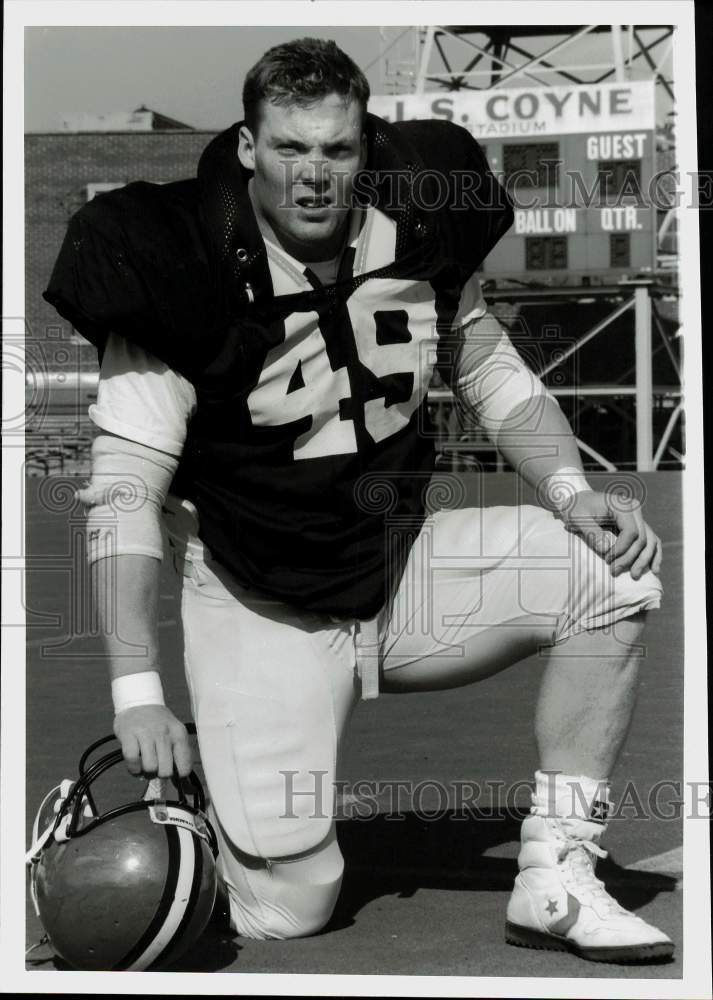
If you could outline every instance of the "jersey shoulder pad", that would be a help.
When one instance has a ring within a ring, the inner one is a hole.
[[[441,213],[441,225],[448,253],[458,264],[467,277],[476,269],[512,224],[514,217],[511,199],[492,171],[481,146],[468,130],[450,121],[433,119],[397,122],[392,127],[417,150],[426,170],[438,172],[438,204],[445,208]]]
[[[196,330],[204,330],[212,308],[207,258],[195,225],[197,210],[196,181],[189,180],[163,185],[139,182],[96,196],[72,217],[43,297],[102,353],[111,330],[146,349],[190,378],[201,342]]]

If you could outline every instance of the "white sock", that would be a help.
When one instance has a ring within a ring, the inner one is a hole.
[[[535,771],[535,790],[532,797],[532,813],[543,816],[574,820],[586,820],[605,824],[610,804],[608,779],[597,779],[582,775],[578,776],[568,775],[554,771],[539,771]]]

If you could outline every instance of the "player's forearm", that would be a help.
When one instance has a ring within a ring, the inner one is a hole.
[[[166,779],[176,772],[184,778],[192,771],[193,757],[186,729],[166,705],[159,668],[158,612],[159,604],[160,560],[146,555],[125,553],[98,559],[92,564],[92,585],[105,646],[111,680],[111,694],[114,710],[114,734],[119,741],[129,772],[137,776]]]
[[[92,594],[107,659],[111,680],[129,674],[159,670],[159,639],[158,622],[160,561],[154,557],[132,554],[121,554],[96,560],[91,566]]]
[[[563,469],[576,470],[584,476],[578,447],[572,429],[555,399],[548,395],[542,395],[537,400],[523,403],[514,408],[498,430],[495,442],[501,454],[526,482],[536,488],[540,487],[549,476]]]
[[[163,548],[161,529],[161,509],[178,461],[173,456],[112,434],[100,434],[93,443],[91,480],[77,495],[87,506],[87,549],[95,604],[108,658],[112,680],[125,675],[158,671],[158,623],[159,577]]]
[[[100,434],[93,443],[91,480],[78,494],[87,507],[87,551],[91,569],[93,593],[112,682],[112,696],[116,715],[133,706],[164,704],[159,671],[158,625],[159,577],[163,547],[161,533],[161,508],[177,464],[175,457],[113,434]]]

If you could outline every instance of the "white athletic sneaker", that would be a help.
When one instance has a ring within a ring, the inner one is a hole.
[[[555,818],[531,814],[523,821],[518,861],[520,870],[507,908],[506,939],[509,944],[539,949],[571,951],[583,958],[595,961],[624,963],[666,959],[673,954],[674,944],[664,933],[623,908],[609,895],[594,872],[596,857],[607,856],[598,844],[606,825],[600,822],[573,818]]]

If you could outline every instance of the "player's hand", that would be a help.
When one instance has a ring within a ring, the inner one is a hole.
[[[179,777],[186,777],[192,771],[193,755],[186,728],[167,707],[159,704],[150,704],[128,708],[118,713],[114,719],[114,734],[119,741],[128,770],[133,775],[148,778],[170,778],[174,772],[174,764]]]
[[[558,513],[568,530],[577,534],[608,563],[613,577],[628,570],[633,579],[638,579],[647,571],[659,572],[662,560],[662,550],[660,540],[643,518],[640,503],[634,499],[626,499],[620,495],[589,491],[583,491],[574,495],[566,509]]]

